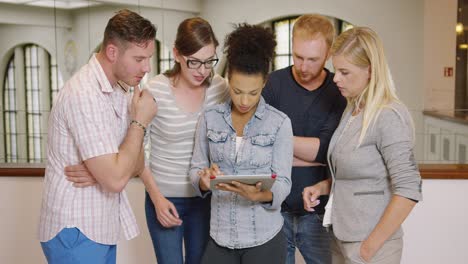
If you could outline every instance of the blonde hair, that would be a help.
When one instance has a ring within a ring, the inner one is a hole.
[[[337,37],[331,49],[331,56],[343,55],[346,60],[355,65],[361,67],[369,67],[370,73],[370,78],[368,84],[359,95],[353,98],[348,98],[348,107],[354,107],[358,109],[363,105],[363,122],[358,145],[361,144],[371,123],[376,120],[382,109],[389,106],[392,102],[401,103],[397,96],[394,84],[386,58],[384,54],[383,45],[380,39],[372,29],[365,27],[355,27],[344,32]]]
[[[296,37],[307,39],[312,39],[317,38],[319,34],[323,35],[329,48],[330,48],[333,42],[335,35],[335,30],[333,25],[328,18],[321,15],[315,14],[307,14],[299,17],[294,24],[293,29],[293,40],[295,36]]]

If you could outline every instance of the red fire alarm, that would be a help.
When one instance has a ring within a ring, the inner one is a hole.
[[[453,67],[444,67],[444,77],[452,77],[453,75]]]

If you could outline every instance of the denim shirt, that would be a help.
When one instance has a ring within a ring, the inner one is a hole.
[[[198,171],[206,167],[210,167],[210,161],[217,164],[224,174],[276,174],[277,178],[271,189],[273,200],[269,203],[254,202],[232,192],[217,190],[212,190],[211,205],[210,236],[218,245],[233,249],[248,248],[264,244],[281,231],[283,224],[283,219],[280,211],[282,203],[290,192],[291,186],[291,173],[293,154],[293,139],[291,123],[289,119],[285,114],[265,103],[262,97],[255,113],[244,128],[243,142],[236,156],[236,132],[232,124],[230,101],[206,109],[200,118],[196,133],[194,150],[191,163],[190,176],[193,185],[199,195],[204,196],[199,188],[199,180]]]

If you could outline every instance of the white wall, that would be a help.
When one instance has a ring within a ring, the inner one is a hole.
[[[468,235],[468,203],[468,180],[423,180],[423,201],[416,206],[414,210],[404,223],[404,230],[405,234],[402,264],[467,264],[468,254],[466,239]]]
[[[424,103],[425,109],[445,110],[454,108],[455,92],[455,77],[444,77],[443,74],[444,67],[453,67],[455,74],[456,58],[456,36],[455,27],[457,19],[457,0],[425,0],[424,13],[424,62],[423,66],[425,97]]]
[[[38,44],[44,48],[51,54],[55,56],[56,49],[55,46],[55,32],[54,25],[57,24],[57,37],[60,51],[60,44],[63,43],[63,37],[73,23],[70,17],[70,13],[66,11],[58,11],[56,22],[54,19],[54,13],[52,9],[42,8],[25,7],[21,8],[16,5],[0,4],[0,81],[2,81],[2,88],[6,66],[15,46],[28,43]],[[59,63],[62,63],[62,57],[60,52],[59,57]]]
[[[45,8],[29,6],[22,6],[18,5],[1,3],[0,6],[0,24],[14,24],[21,25],[44,26],[42,27],[53,26],[55,23],[59,26],[71,27],[71,21],[69,18],[70,12],[66,10],[58,9],[56,11],[57,16],[54,20],[54,10],[49,8]]]
[[[5,69],[15,47],[22,44],[31,43],[36,44],[46,49],[54,58],[56,54],[55,41],[54,35],[55,31],[53,27],[49,27],[26,25],[2,25],[0,28],[0,51],[0,80],[4,80]],[[63,50],[64,38],[68,31],[66,28],[60,27],[57,30],[59,50]],[[63,52],[58,54],[59,60],[57,61],[63,65]],[[68,76],[64,70],[64,68],[60,68],[62,76],[68,78]],[[1,86],[3,88],[3,81]]]
[[[72,34],[70,34],[70,38],[77,43],[78,53],[78,65],[82,65],[88,62],[90,55],[95,48],[102,42],[104,30],[108,20],[116,11],[127,6],[106,6],[102,7],[97,7],[90,10],[81,10],[74,12],[73,25],[74,25]],[[141,15],[148,19],[157,26],[157,39],[167,46],[172,47],[177,29],[180,22],[186,18],[194,16],[196,14],[187,12],[168,10],[164,10],[152,8],[141,8]],[[88,31],[88,23],[91,25]],[[134,6],[132,10],[137,10]]]
[[[468,229],[466,225],[468,221],[468,191],[468,180],[424,180],[423,185],[424,201],[418,204],[404,224],[405,242],[402,264],[438,264],[442,263],[459,264],[467,263],[468,253],[466,249],[466,237],[468,237]],[[0,222],[0,263],[28,264],[33,263],[46,263],[36,236],[41,199],[43,177],[0,177],[0,211],[2,215]],[[155,259],[150,238],[146,226],[144,208],[144,187],[139,179],[133,179],[126,189],[141,230],[141,235],[134,240],[126,241],[122,239],[118,245],[118,254],[117,263],[121,264],[130,263],[155,263]]]
[[[43,177],[0,177],[0,211],[2,216],[0,220],[0,263],[13,264],[46,263],[37,236],[37,231],[41,201]],[[133,179],[128,185],[126,189],[129,195],[131,204],[137,217],[141,232],[140,236],[133,240],[127,241],[122,237],[118,245],[118,263],[155,263],[155,259],[150,238],[147,230],[144,209],[144,187],[139,179]]]

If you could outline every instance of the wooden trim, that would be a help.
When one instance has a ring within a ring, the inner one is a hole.
[[[468,125],[468,120],[465,112],[456,112],[452,110],[453,111],[434,111],[424,110],[422,115],[428,116],[439,119],[460,124],[465,126]]]
[[[45,173],[45,168],[33,168],[25,167],[21,168],[15,167],[0,167],[0,177],[4,176],[9,177],[27,177],[25,176],[32,177],[43,177]]]
[[[468,179],[468,164],[420,164],[419,167],[422,179]],[[4,176],[9,177],[40,177],[44,176],[45,171],[44,167],[30,167],[11,166],[7,167],[0,167],[0,177]]]
[[[420,164],[419,167],[420,172],[423,179],[468,179],[468,164]]]

